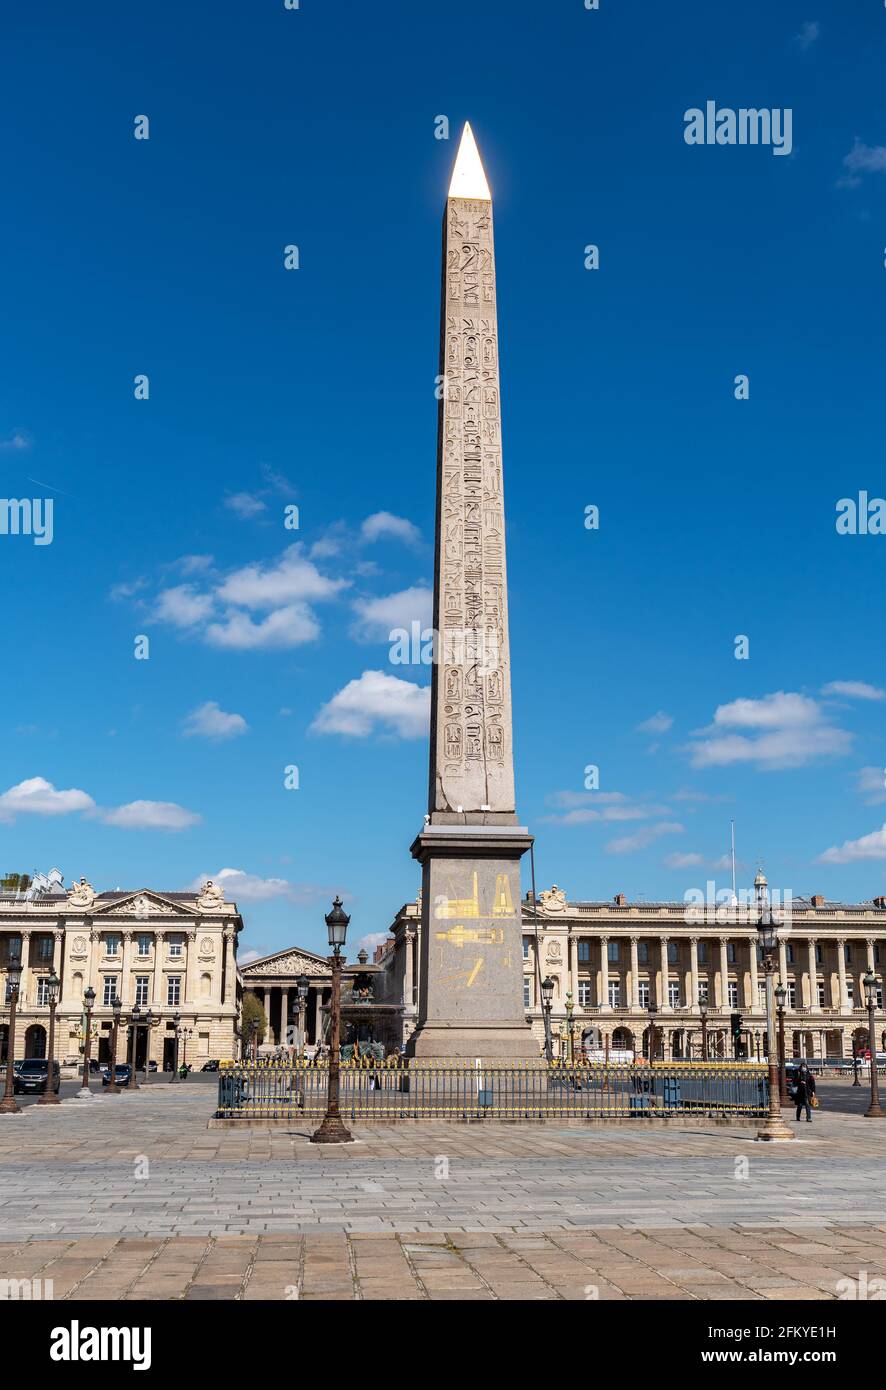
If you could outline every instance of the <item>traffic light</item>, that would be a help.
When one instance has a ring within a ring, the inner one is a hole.
[[[743,1021],[741,1012],[733,1012],[731,1015],[731,1031],[734,1038],[738,1037],[742,1030],[742,1025]]]
[[[731,1022],[731,1032],[733,1043],[733,1054],[737,1059],[743,1051],[741,1039],[742,1025],[743,1021],[741,1012],[732,1012],[730,1020]]]

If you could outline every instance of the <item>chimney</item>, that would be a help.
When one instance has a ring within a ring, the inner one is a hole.
[[[825,907],[825,899],[824,895],[814,894],[811,898],[811,903],[812,907],[817,908]]]
[[[617,893],[614,898],[614,904],[617,906],[622,907],[626,905],[626,895],[623,893]]]

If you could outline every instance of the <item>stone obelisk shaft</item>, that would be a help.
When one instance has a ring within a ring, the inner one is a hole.
[[[432,823],[514,823],[515,813],[502,461],[501,412],[495,270],[491,200],[449,196],[444,217],[437,497],[437,560],[435,568],[434,621],[438,644],[432,679],[429,810]]]

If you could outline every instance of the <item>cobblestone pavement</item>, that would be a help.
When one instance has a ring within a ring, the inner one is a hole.
[[[0,1117],[0,1279],[52,1279],[54,1298],[452,1298],[825,1299],[840,1295],[840,1280],[886,1276],[886,1123],[823,1110],[812,1125],[797,1125],[797,1142],[776,1147],[754,1144],[753,1130],[720,1128],[542,1125],[394,1125],[353,1129],[358,1144],[340,1147],[312,1146],[305,1126],[240,1131],[206,1129],[215,1100],[212,1088],[182,1086],[31,1109],[21,1116]]]

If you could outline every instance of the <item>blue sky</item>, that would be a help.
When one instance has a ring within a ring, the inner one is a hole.
[[[323,945],[323,913],[334,890],[348,893],[353,941],[382,932],[419,883],[408,849],[426,806],[425,667],[390,664],[388,630],[425,613],[432,566],[441,211],[459,131],[471,120],[495,198],[518,808],[536,835],[539,888],[556,881],[573,897],[676,898],[716,877],[734,817],[743,881],[762,857],[773,886],[855,900],[886,892],[882,600],[886,537],[836,533],[839,498],[886,495],[882,438],[886,129],[883,90],[886,12],[872,3],[631,4],[453,0],[448,6],[226,0],[78,7],[53,1],[5,17],[0,102],[6,211],[0,232],[4,324],[0,386],[0,495],[54,499],[52,544],[0,535],[5,620],[0,868],[86,874],[97,888],[180,888],[226,869],[247,923],[243,951]],[[683,112],[711,100],[722,106],[792,109],[792,148],[686,145]],[[584,269],[585,245],[600,246],[600,270]],[[133,139],[135,116],[149,116],[150,140]],[[584,791],[585,767],[599,767],[599,792]],[[285,506],[299,507],[299,531],[283,529]],[[284,269],[285,246],[298,245],[299,270]],[[149,400],[133,398],[139,373],[150,377]],[[134,659],[137,636],[150,637],[150,659]],[[749,400],[734,399],[737,375],[749,376]],[[600,508],[599,531],[583,525],[590,504]],[[735,660],[737,636],[749,638],[749,660]],[[299,767],[299,790],[283,787],[289,765]]]

